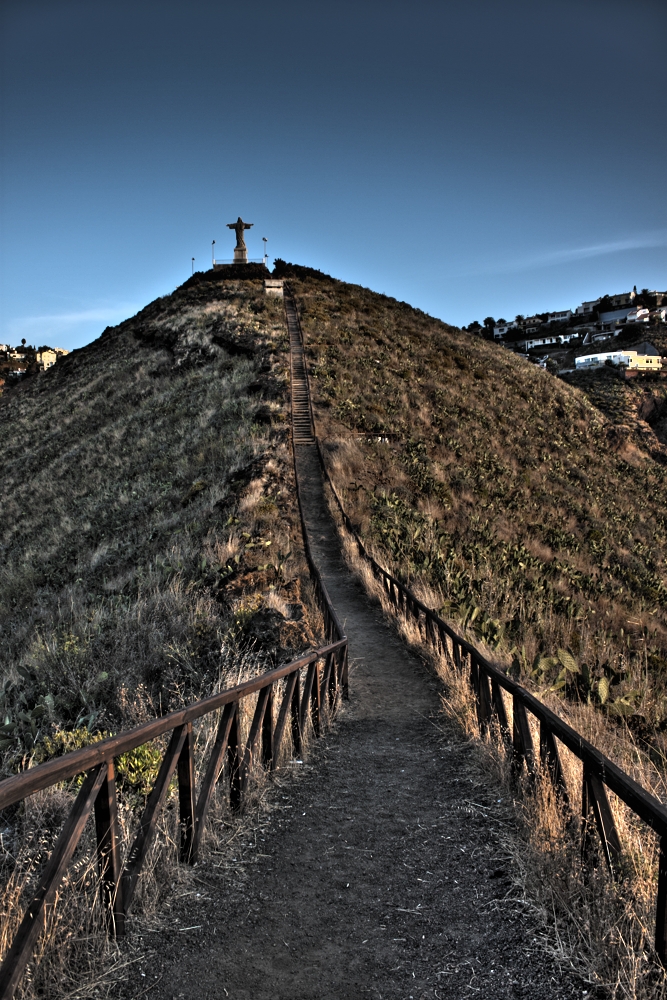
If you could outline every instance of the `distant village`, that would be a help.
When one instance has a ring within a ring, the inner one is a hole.
[[[661,372],[664,364],[667,371],[667,357],[663,359],[662,342],[667,332],[667,292],[644,289],[638,292],[635,285],[632,291],[581,303],[576,309],[538,314],[526,317],[519,315],[512,321],[487,317],[482,324],[475,322],[466,327],[469,332],[483,335],[487,339],[494,340],[513,350],[524,354],[542,366],[561,371],[587,369],[610,365],[623,368],[630,377],[641,372]],[[649,341],[649,337],[659,342],[657,347]]]
[[[5,385],[12,385],[27,377],[48,369],[55,365],[59,358],[68,354],[68,350],[44,346],[36,348],[27,344],[24,338],[20,345],[12,348],[9,344],[0,344],[0,392]]]
[[[527,316],[517,315],[513,321],[488,317],[481,324],[476,321],[463,329],[499,343],[511,350],[522,354],[542,367],[561,373],[611,366],[624,370],[626,377],[653,372],[667,378],[667,292],[645,289],[638,292],[636,286],[631,291],[583,302],[576,308]],[[24,338],[18,347],[0,343],[0,390],[54,366],[68,351],[61,348],[29,346]]]

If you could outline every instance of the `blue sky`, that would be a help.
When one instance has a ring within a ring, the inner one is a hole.
[[[252,3],[97,0],[5,0],[0,7],[1,104],[0,111],[0,341],[78,347],[188,278],[193,255],[198,269],[209,267],[212,239],[219,257],[231,256],[234,235],[224,226],[240,214],[255,225],[246,235],[251,256],[261,256],[263,235],[270,253],[398,297],[455,324],[573,306],[585,299],[637,287],[667,289],[667,59],[667,3],[648,0],[440,0]]]

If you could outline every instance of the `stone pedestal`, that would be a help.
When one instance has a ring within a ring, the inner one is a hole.
[[[247,263],[247,247],[240,248],[236,247],[234,250],[234,264],[243,263]]]

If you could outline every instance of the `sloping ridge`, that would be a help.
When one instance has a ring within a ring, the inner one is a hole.
[[[511,817],[491,779],[480,771],[470,744],[438,716],[438,689],[419,659],[397,638],[343,561],[336,527],[328,510],[313,430],[300,327],[293,301],[286,299],[292,357],[295,464],[311,550],[350,642],[352,700],[339,716],[337,727],[319,742],[287,804],[276,807],[262,831],[261,852],[238,850],[239,868],[221,878],[211,862],[201,864],[202,898],[180,901],[174,912],[174,929],[145,936],[157,956],[143,968],[149,978],[133,980],[131,989],[158,976],[153,998],[288,998],[298,1000],[376,996],[384,998],[460,998],[470,985],[486,997],[566,998],[581,995],[538,952],[524,915],[505,900],[513,875],[501,848],[501,830]],[[190,938],[178,930],[192,928]]]

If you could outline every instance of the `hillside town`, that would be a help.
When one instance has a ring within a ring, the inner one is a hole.
[[[588,369],[611,365],[624,369],[628,378],[643,372],[662,373],[663,353],[667,353],[667,292],[645,289],[638,292],[635,285],[632,291],[613,295],[605,295],[595,300],[583,302],[575,308],[526,316],[517,315],[513,321],[487,317],[482,324],[475,322],[467,327],[468,332],[479,334],[527,357],[544,367],[557,371]],[[647,341],[649,335],[655,343]],[[667,357],[663,360],[667,370]]]
[[[52,348],[46,345],[38,348],[26,344],[25,338],[18,346],[12,347],[8,344],[0,344],[0,392],[4,386],[13,385],[30,376],[53,367],[61,357],[66,356],[70,352],[62,348]]]

